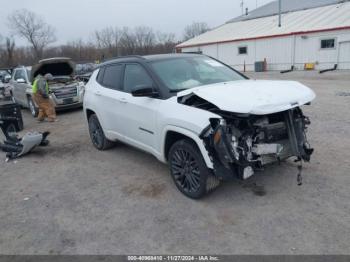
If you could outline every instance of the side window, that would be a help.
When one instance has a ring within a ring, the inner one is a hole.
[[[130,93],[135,90],[144,87],[152,87],[153,85],[153,81],[149,75],[142,66],[141,66],[137,64],[128,64],[130,65],[126,65],[125,71],[124,84],[124,91]]]
[[[119,65],[114,65],[106,66],[104,70],[102,84],[105,87],[116,90],[121,90],[121,77],[123,66],[124,65],[117,64]]]

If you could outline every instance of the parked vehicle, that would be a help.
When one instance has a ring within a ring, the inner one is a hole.
[[[12,75],[10,82],[12,87],[12,93],[16,102],[22,106],[30,109],[31,113],[34,117],[38,115],[38,107],[32,97],[32,83],[37,75],[42,74],[51,73],[53,76],[53,80],[49,82],[51,92],[50,96],[55,105],[56,111],[65,109],[82,107],[84,90],[85,86],[83,82],[75,80],[74,76],[75,70],[75,64],[68,58],[51,58],[42,60],[36,65],[32,67],[27,67],[21,66],[14,69]]]
[[[104,150],[112,146],[114,141],[122,141],[152,154],[161,161],[169,164],[171,176],[179,190],[188,197],[199,198],[215,188],[223,181],[235,178],[248,179],[256,171],[269,164],[278,162],[293,156],[299,161],[309,161],[313,151],[307,142],[306,131],[310,121],[303,113],[300,107],[311,102],[315,97],[314,92],[307,87],[297,82],[287,81],[250,80],[245,76],[219,61],[203,55],[187,54],[172,54],[138,57],[134,56],[116,59],[102,64],[94,71],[86,88],[84,100],[84,111],[88,124],[92,143],[98,150]]]
[[[0,83],[8,83],[11,78],[11,69],[0,69]]]

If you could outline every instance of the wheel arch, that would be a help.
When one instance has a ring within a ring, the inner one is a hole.
[[[85,114],[87,121],[89,119],[91,115],[96,114],[94,111],[88,108],[85,110]]]
[[[208,168],[212,169],[213,168],[213,164],[206,149],[205,148],[203,141],[199,138],[199,135],[189,130],[179,127],[173,126],[169,126],[164,130],[163,135],[164,133],[163,139],[161,156],[162,156],[164,162],[168,162],[168,154],[171,147],[176,141],[183,139],[188,139],[192,141],[198,148]]]

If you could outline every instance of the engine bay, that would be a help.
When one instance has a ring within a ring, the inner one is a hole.
[[[300,108],[295,108],[286,111],[267,115],[246,115],[214,110],[223,118],[221,119],[210,119],[210,125],[204,130],[200,136],[204,143],[214,164],[214,173],[219,177],[223,179],[228,179],[232,177],[232,174],[236,174],[239,179],[246,179],[253,175],[255,170],[261,170],[266,165],[282,161],[294,156],[297,162],[305,161],[308,162],[313,151],[308,142],[306,137],[307,127],[310,123],[309,119],[305,116]]]

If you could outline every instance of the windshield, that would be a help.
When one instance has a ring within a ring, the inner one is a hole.
[[[208,57],[184,57],[182,58],[177,58],[152,62],[151,65],[155,72],[162,80],[170,90],[172,92],[176,92],[187,89],[210,84],[240,80],[246,79],[243,76],[227,66],[215,60]]]

